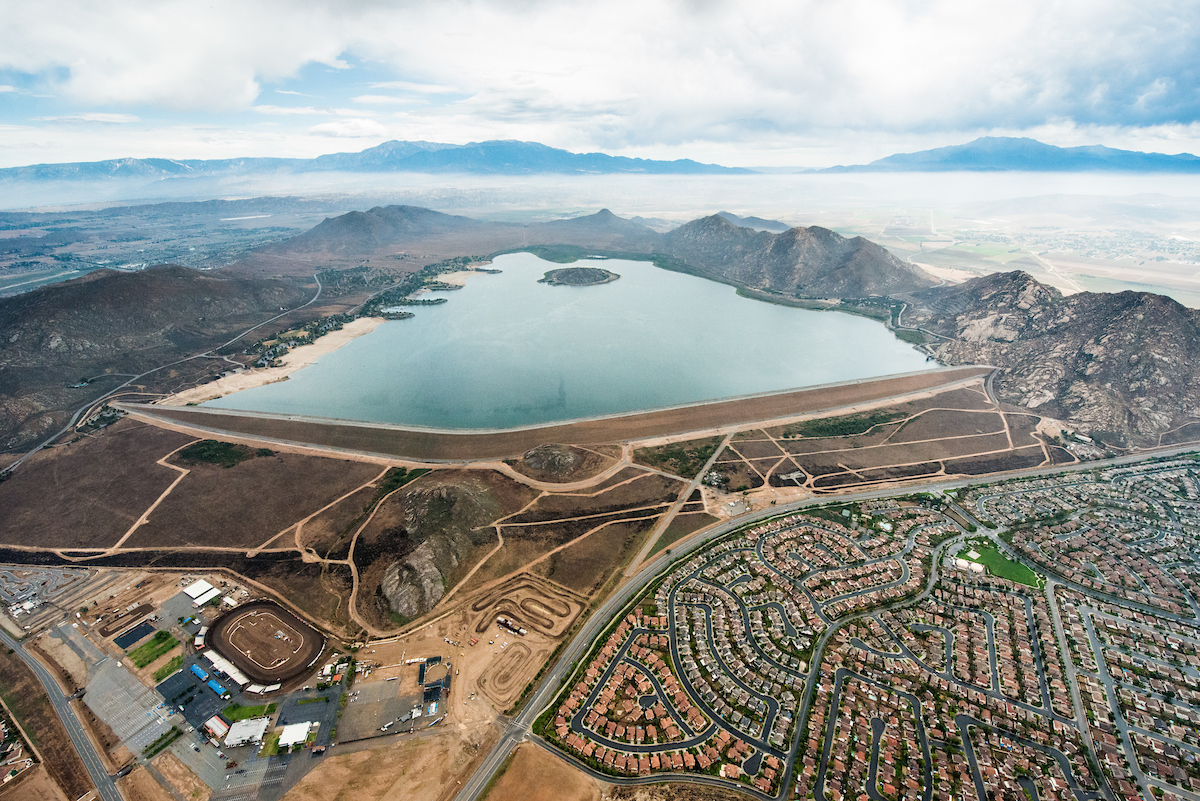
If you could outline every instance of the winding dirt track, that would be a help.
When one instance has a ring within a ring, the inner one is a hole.
[[[126,403],[119,406],[151,422],[156,418],[216,432],[225,432],[285,443],[312,444],[336,450],[437,462],[455,462],[512,457],[549,442],[578,444],[624,442],[797,416],[951,385],[990,373],[991,367],[973,366],[935,369],[931,371],[703,403],[675,408],[519,429],[474,432],[408,429],[394,426],[201,409],[194,407],[171,407]]]

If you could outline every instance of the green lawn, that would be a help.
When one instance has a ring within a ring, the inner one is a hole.
[[[139,668],[145,667],[177,646],[180,642],[165,630],[158,630],[152,638],[140,646],[128,652],[129,659]]]
[[[223,710],[222,714],[232,722],[270,715],[276,710],[278,704],[272,703],[263,705],[251,706],[242,706],[238,704],[233,704]]]
[[[965,559],[970,559],[965,553],[972,548],[980,554],[979,558],[975,561],[985,566],[989,572],[996,576],[1033,587],[1040,587],[1039,575],[1023,564],[1010,560],[991,545],[984,545],[977,543],[972,543],[958,555]]]
[[[260,757],[276,756],[279,752],[279,740],[282,732],[273,732],[266,735],[259,753]]]
[[[156,670],[154,674],[154,682],[160,682],[181,669],[183,662],[183,655],[178,655],[174,657],[165,665]]]

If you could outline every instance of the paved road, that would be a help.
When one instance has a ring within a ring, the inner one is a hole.
[[[694,551],[736,529],[812,506],[836,501],[841,503],[895,496],[898,492],[894,488],[838,496],[836,499],[819,497],[777,506],[755,514],[727,521],[694,540],[676,545],[670,554],[664,553],[644,566],[641,572],[620,588],[595,611],[547,674],[521,713],[511,721],[501,738],[457,795],[457,801],[475,801],[515,746],[529,737],[532,724],[558,691],[563,680],[617,612],[671,563],[686,559]],[[853,614],[826,629],[815,648],[803,704],[797,721],[804,721],[825,644],[835,629],[864,615]],[[937,580],[940,556],[958,537],[940,544],[934,551],[929,585],[915,598],[902,600],[903,605],[919,601],[928,595]],[[780,787],[788,788],[793,767],[789,760]],[[695,777],[696,782],[712,783],[704,777]],[[800,737],[802,727],[798,725],[795,736]],[[647,777],[652,781],[662,781],[661,777]],[[925,485],[920,491],[929,491],[932,487]],[[612,777],[604,776],[604,780],[613,781]],[[636,779],[621,783],[637,783]],[[956,486],[961,482],[946,482]],[[672,777],[673,782],[682,777]]]
[[[523,711],[509,725],[504,735],[475,773],[464,785],[458,796],[459,801],[475,801],[513,748],[529,736],[530,728],[538,713],[552,700],[562,681],[616,612],[663,570],[669,563],[686,558],[688,554],[735,529],[811,506],[832,502],[845,503],[893,496],[904,493],[904,489],[888,488],[828,497],[819,497],[770,508],[759,513],[727,521],[693,541],[676,546],[670,554],[664,553],[642,567],[639,573],[598,608],[544,679]],[[1175,448],[1072,465],[1066,465],[1013,472],[1023,476],[1038,477],[1140,462],[1152,456],[1167,457],[1196,450],[1195,446]],[[815,671],[823,654],[825,644],[836,629],[865,615],[854,614],[829,626],[820,638],[813,657],[812,671],[798,719],[802,728],[815,687]],[[930,580],[922,593],[901,603],[908,606],[926,597],[937,582],[941,558],[949,547],[961,543],[964,538],[956,537],[937,546],[933,555]],[[998,479],[997,475],[915,485],[909,491],[926,492],[960,488]],[[793,766],[789,763],[781,786],[787,787]]]
[[[0,640],[14,650],[31,669],[44,687],[52,706],[59,716],[94,785],[103,801],[124,801],[85,732],[55,680],[47,669],[25,651],[24,646],[0,628]]]

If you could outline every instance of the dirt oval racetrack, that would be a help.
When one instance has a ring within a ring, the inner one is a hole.
[[[208,634],[208,645],[232,663],[252,680],[264,684],[284,683],[301,675],[312,668],[324,649],[326,638],[308,624],[276,603],[268,601],[255,601],[236,607],[213,623]]]

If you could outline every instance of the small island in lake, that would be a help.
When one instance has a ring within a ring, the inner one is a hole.
[[[547,271],[539,282],[557,286],[589,286],[609,283],[618,279],[620,275],[604,269],[592,267],[569,267]]]

